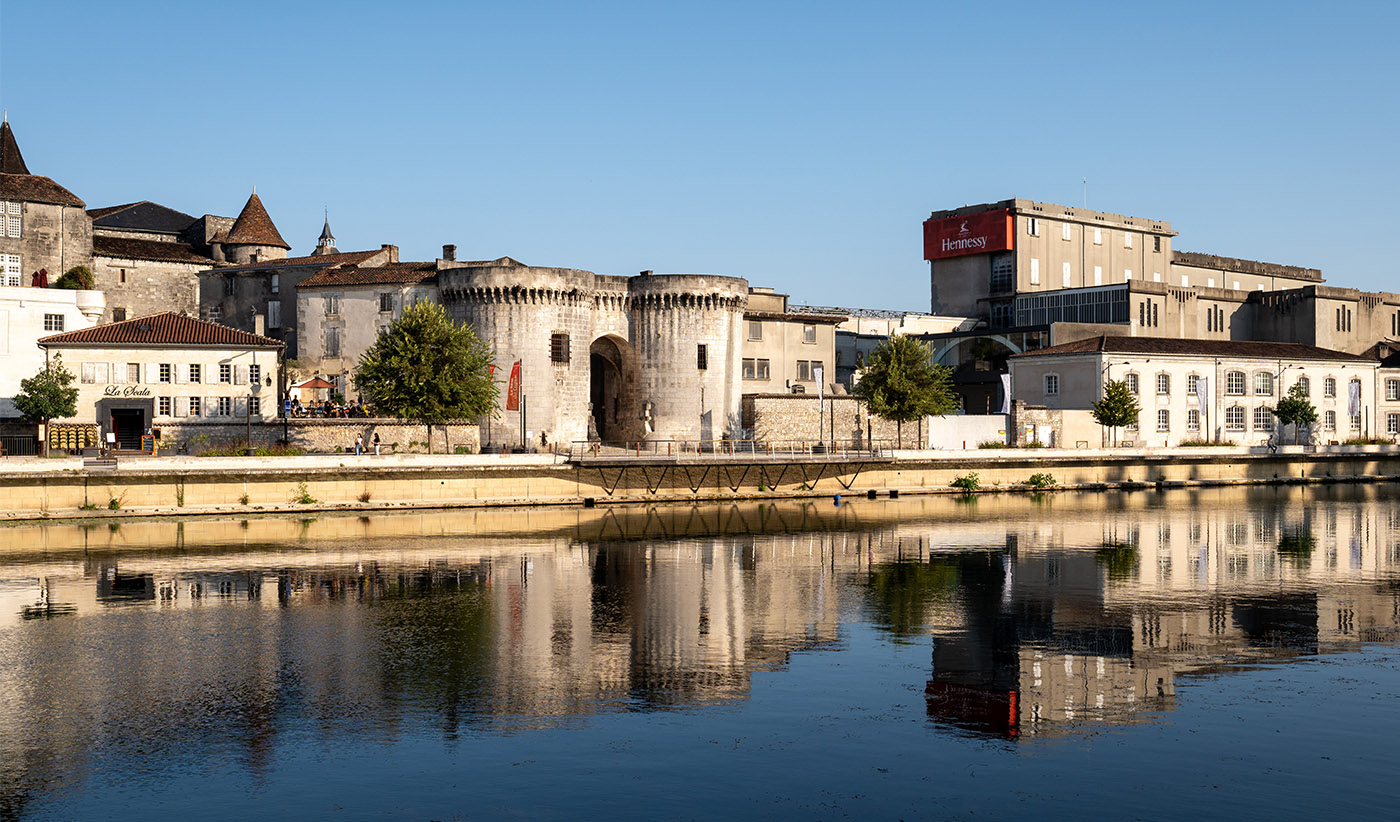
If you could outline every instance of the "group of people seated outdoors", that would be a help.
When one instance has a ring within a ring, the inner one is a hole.
[[[347,403],[335,403],[330,400],[318,403],[312,402],[304,405],[298,397],[291,402],[291,417],[356,418],[368,418],[372,416],[368,406],[352,400]]]

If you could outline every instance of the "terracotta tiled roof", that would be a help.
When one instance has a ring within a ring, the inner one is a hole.
[[[281,347],[280,341],[214,323],[175,313],[163,313],[49,336],[37,340],[40,347],[79,345],[153,346],[268,347]]]
[[[290,249],[290,245],[283,240],[257,194],[253,192],[230,230],[225,242],[229,244],[266,245]]]
[[[311,288],[329,286],[343,286],[389,284],[415,284],[436,277],[437,269],[435,262],[409,262],[377,267],[360,268],[352,266],[329,268],[312,275],[298,284],[298,288]]]
[[[1339,351],[1292,343],[1251,341],[1187,339],[1132,336],[1099,336],[1013,355],[1016,359],[1051,355],[1092,353],[1149,355],[1153,354],[1243,358],[1304,360],[1330,360],[1363,362],[1367,358]]]
[[[83,201],[48,177],[5,173],[0,175],[0,199],[11,200],[79,207],[85,207]]]
[[[212,264],[211,258],[197,254],[189,244],[175,242],[95,235],[93,239],[93,254],[97,257],[102,257],[206,265]]]
[[[355,265],[370,259],[377,255],[386,254],[383,248],[369,251],[347,252],[336,254],[316,255],[263,261],[235,266],[222,267],[217,270],[221,273],[244,271],[254,271],[298,267],[311,267],[328,268],[340,265]]]

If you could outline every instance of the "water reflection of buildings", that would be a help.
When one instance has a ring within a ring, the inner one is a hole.
[[[1277,505],[1213,504],[1108,512],[1098,520],[1047,517],[1044,522],[1008,532],[1005,552],[995,557],[964,555],[931,559],[956,571],[959,595],[955,610],[936,622],[932,677],[927,685],[929,716],[969,731],[1011,738],[1064,731],[1087,722],[1132,722],[1150,718],[1174,705],[1177,678],[1322,653],[1359,649],[1366,642],[1395,643],[1400,625],[1400,509],[1394,501],[1371,505],[1334,491],[1309,502],[1298,493]]]
[[[504,513],[461,512],[238,522],[143,522],[91,529],[65,525],[5,530],[7,551],[0,559],[0,792],[8,801],[47,779],[61,781],[95,750],[191,761],[231,746],[251,770],[265,768],[278,737],[308,722],[328,739],[361,731],[390,739],[407,733],[518,732],[606,710],[660,709],[745,698],[754,672],[779,667],[796,651],[840,647],[842,622],[866,620],[897,636],[935,639],[927,709],[932,718],[979,733],[1026,738],[1089,722],[1133,722],[1171,707],[1179,677],[1243,662],[1270,661],[1396,639],[1400,520],[1395,501],[1369,491],[1277,491],[985,498],[971,505],[933,498],[843,506],[787,505]]]

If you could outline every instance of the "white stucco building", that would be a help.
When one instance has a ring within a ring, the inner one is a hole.
[[[20,417],[13,403],[13,396],[19,391],[20,381],[34,375],[44,366],[45,354],[36,343],[39,339],[56,333],[91,328],[101,319],[105,303],[101,291],[74,290],[0,285],[0,419]]]

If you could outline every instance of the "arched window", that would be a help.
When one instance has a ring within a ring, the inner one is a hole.
[[[1309,398],[1311,397],[1311,388],[1309,378],[1305,376],[1300,376],[1295,385],[1300,388],[1300,392],[1304,397]]]
[[[1233,396],[1243,396],[1246,392],[1246,377],[1243,371],[1231,371],[1226,373],[1226,394]]]
[[[1274,429],[1274,416],[1272,410],[1267,406],[1260,406],[1254,410],[1253,429],[1261,431]]]
[[[1336,398],[1336,379],[1329,376],[1324,379],[1324,398]]]
[[[1169,374],[1165,373],[1158,373],[1156,376],[1156,393],[1159,395],[1169,395],[1171,379]]]
[[[1273,396],[1274,390],[1274,376],[1271,372],[1261,371],[1254,374],[1254,392],[1256,396]]]
[[[1125,378],[1125,382],[1129,390],[1134,394],[1138,394],[1140,386],[1139,375],[1135,373],[1128,373]]]
[[[1225,420],[1225,429],[1231,431],[1241,431],[1245,430],[1245,409],[1241,406],[1236,405],[1226,409]]]

